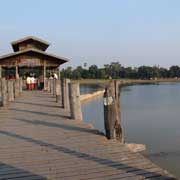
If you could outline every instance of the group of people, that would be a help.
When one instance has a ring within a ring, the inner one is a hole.
[[[27,90],[33,90],[38,89],[38,78],[37,80],[36,76],[30,75],[28,77],[27,75],[26,82],[26,86]]]
[[[40,75],[38,79],[35,74],[29,74],[31,75],[27,75],[26,80],[26,89],[29,90],[34,90],[41,89],[41,91],[44,87],[44,79],[43,75]],[[55,73],[51,75],[49,79],[58,79],[57,73],[56,75]]]

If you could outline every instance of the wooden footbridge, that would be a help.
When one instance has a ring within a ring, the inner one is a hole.
[[[72,118],[72,114],[67,108],[62,108],[60,104],[56,102],[56,98],[50,92],[44,91],[24,91],[13,101],[0,108],[0,180],[42,180],[46,179],[53,180],[114,180],[121,179],[136,180],[145,179],[170,180],[177,179],[148,160],[138,153],[134,153],[125,145],[120,143],[115,140],[109,140],[103,135],[82,121],[74,120]],[[1,97],[5,95],[2,90]],[[17,92],[17,87],[16,89],[11,92]]]

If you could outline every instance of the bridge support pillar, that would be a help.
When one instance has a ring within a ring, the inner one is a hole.
[[[12,80],[8,80],[7,82],[7,86],[8,98],[9,103],[10,102],[14,101],[14,81]]]
[[[61,79],[61,83],[62,95],[62,104],[63,108],[69,111],[70,110],[69,95],[69,87],[70,79]]]
[[[106,137],[109,139],[116,139],[120,141],[122,144],[124,141],[122,131],[120,111],[120,97],[119,84],[117,81],[113,80],[105,90],[104,97],[104,124],[106,133]]]
[[[79,84],[77,83],[70,83],[69,86],[69,91],[70,107],[70,111],[71,117],[72,119],[82,121],[83,117],[82,119],[82,112],[81,108],[80,95]]]
[[[2,78],[1,81],[1,106],[3,106],[7,105],[7,97],[8,99],[7,94],[7,82],[5,78]]]

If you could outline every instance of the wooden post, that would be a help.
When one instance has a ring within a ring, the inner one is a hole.
[[[120,105],[119,101],[120,101],[119,97],[120,93],[119,92],[119,86],[117,82],[116,81],[112,81],[109,85],[105,90],[104,97],[104,124],[105,126],[106,136],[108,139],[112,139],[115,138],[121,142],[123,142],[122,128],[120,122]]]
[[[53,79],[53,96],[56,97],[56,79]]]
[[[50,92],[51,92],[51,88],[50,79],[47,79],[47,91]]]
[[[61,84],[62,82],[62,105],[64,109],[69,110],[70,109],[69,98],[69,87],[70,79],[62,79]]]
[[[2,78],[2,66],[0,64],[0,78]]]
[[[61,88],[60,80],[58,79],[54,80],[56,81],[56,101],[57,103],[61,103]],[[62,105],[63,104],[61,104],[61,105]]]
[[[0,106],[3,106],[3,102],[2,104],[3,101],[2,92],[2,77],[0,80]]]
[[[8,98],[9,103],[10,102],[14,101],[14,84],[13,80],[8,80],[7,82],[7,86]]]
[[[48,85],[49,79],[45,79],[44,88],[45,91],[48,91]]]
[[[23,79],[21,78],[19,78],[19,92],[22,93],[23,89]]]
[[[16,79],[14,82],[14,94],[15,98],[19,96],[20,93],[19,88],[19,79]]]
[[[77,83],[69,83],[69,92],[70,106],[70,110],[71,118],[75,120],[78,120],[82,121],[83,117],[82,119],[82,112],[81,108],[80,95],[79,84]]]
[[[121,119],[121,113],[120,98],[121,90],[120,85],[120,81],[115,80],[114,82],[115,90],[115,103],[114,105],[116,117],[115,116],[116,120],[115,118],[115,124],[114,128],[115,128],[116,139],[120,141],[122,143],[124,143],[123,128],[122,130]]]
[[[59,79],[61,80],[61,88],[62,102],[62,106],[64,109],[64,79],[63,78]]]
[[[53,94],[53,79],[50,79],[50,93]]]
[[[106,136],[108,139],[112,139],[115,138],[115,134],[114,125],[115,124],[114,111],[113,105],[114,101],[113,90],[114,92],[114,86],[112,82],[111,82],[107,88],[105,89],[104,98],[104,124],[105,128]]]
[[[1,89],[2,95],[1,102],[1,106],[5,106],[7,103],[7,82],[5,78],[2,78],[1,81]]]

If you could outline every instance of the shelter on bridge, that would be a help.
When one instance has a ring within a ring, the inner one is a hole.
[[[43,76],[45,82],[46,77],[50,75],[51,73],[55,72],[59,72],[59,68],[61,64],[65,63],[69,60],[67,58],[61,57],[45,52],[47,48],[51,45],[47,42],[38,38],[31,36],[29,36],[11,43],[14,52],[6,55],[0,56],[0,78],[3,77],[7,77],[11,75],[13,75],[16,79],[25,75],[24,73],[34,73],[39,77],[40,75]]]

